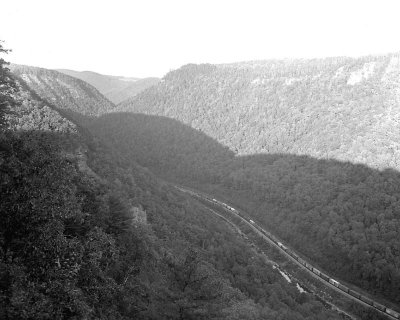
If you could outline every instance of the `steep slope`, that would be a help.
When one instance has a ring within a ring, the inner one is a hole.
[[[157,179],[145,169],[102,146],[84,129],[72,121],[65,118],[59,110],[70,109],[65,101],[56,99],[50,103],[43,98],[56,94],[47,92],[48,84],[57,81],[46,72],[46,81],[22,82],[17,105],[7,117],[7,129],[3,128],[0,135],[0,192],[2,200],[0,204],[0,318],[67,319],[166,319],[256,319],[273,318],[298,319],[339,319],[336,314],[327,310],[310,295],[299,292],[294,285],[290,285],[265,261],[265,257],[256,252],[228,226],[221,223],[198,204]],[[66,92],[71,87],[67,86],[57,91]],[[38,94],[30,92],[30,85]]]
[[[144,78],[142,79],[138,78],[124,77],[105,75],[89,71],[84,71],[80,72],[66,69],[58,69],[57,71],[85,81],[93,86],[113,103],[117,104],[129,98],[133,97],[140,92],[159,82],[159,78]]]
[[[126,113],[105,115],[92,124],[92,129],[108,143],[141,164],[168,178],[201,187],[223,195],[233,203],[252,211],[255,218],[323,268],[344,280],[399,303],[400,264],[399,233],[399,174],[400,144],[398,115],[400,81],[400,54],[360,58],[336,58],[306,61],[274,61],[217,65],[188,65],[166,75],[160,84],[119,105],[118,109]]]
[[[368,57],[357,59],[341,58],[305,61],[272,61],[223,65],[189,65],[168,74],[159,85],[150,89],[143,94],[121,104],[118,109],[122,111],[129,111],[171,117],[202,131],[239,154],[280,153],[302,154],[320,158],[331,158],[365,164],[379,168],[391,167],[399,169],[399,122],[397,117],[399,113],[400,67],[400,54],[386,56]]]
[[[56,71],[34,67],[17,65],[12,65],[11,69],[13,73],[27,84],[34,92],[54,105],[60,110],[65,112],[76,120],[81,120],[87,117],[97,116],[104,113],[109,112],[116,107],[108,100],[96,89],[87,83],[83,81]]]

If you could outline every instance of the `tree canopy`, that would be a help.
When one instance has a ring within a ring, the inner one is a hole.
[[[85,96],[76,97],[72,95],[81,88],[79,82],[63,82],[51,77],[57,73],[41,71],[45,73],[49,83],[59,83],[52,92],[42,80],[32,83],[32,90],[22,77],[18,79],[20,90],[14,96],[16,106],[13,113],[6,117],[7,125],[0,137],[0,318],[5,319],[266,319],[339,319],[338,314],[326,308],[310,294],[305,298],[293,284],[288,284],[249,243],[197,202],[164,183],[146,169],[101,143],[85,129],[62,114],[65,109],[79,110],[76,101],[83,101],[82,107],[88,105],[87,113],[101,109],[103,99],[96,95],[85,101]],[[97,96],[99,105],[90,106]],[[59,97],[67,95],[64,101]]]
[[[1,56],[2,54],[6,54],[11,50],[3,48],[3,41],[0,40],[0,125],[5,123],[5,114],[9,112],[9,108],[13,106],[16,102],[15,103],[14,95],[17,90],[17,86],[14,77],[8,68],[9,62],[6,62]]]
[[[187,65],[166,75],[160,84],[119,105],[120,114],[114,113],[99,118],[92,125],[92,129],[116,150],[169,179],[213,191],[250,212],[265,226],[322,267],[337,277],[398,302],[400,295],[399,207],[400,163],[400,128],[398,120],[399,54],[381,56],[283,61],[264,61],[223,65]]]

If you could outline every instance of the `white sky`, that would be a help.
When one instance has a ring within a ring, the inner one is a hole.
[[[4,46],[14,50],[5,59],[12,62],[50,68],[65,68],[77,70],[89,70],[107,74],[142,77],[149,76],[162,76],[171,69],[175,69],[186,63],[219,63],[272,58],[336,56],[341,55],[353,56],[400,51],[400,0],[361,1],[355,0],[284,0],[266,1],[246,0],[242,1],[208,0],[125,0],[4,0],[0,7],[0,39],[5,40]]]

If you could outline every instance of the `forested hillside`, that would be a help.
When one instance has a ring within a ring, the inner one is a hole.
[[[34,67],[18,65],[12,65],[11,68],[13,74],[20,78],[33,91],[39,96],[47,100],[65,113],[77,120],[83,121],[86,117],[96,116],[110,111],[115,108],[114,104],[104,97],[97,89],[85,82],[76,78],[63,74],[57,71]]]
[[[92,85],[111,101],[116,104],[117,104],[129,98],[133,97],[142,91],[158,83],[159,79],[154,77],[144,78],[131,78],[106,75],[88,71],[84,71],[80,72],[71,70],[59,69],[58,71],[65,74],[82,80]]]
[[[124,154],[117,154],[99,142],[77,123],[64,117],[63,110],[83,111],[86,115],[99,114],[110,105],[93,105],[80,94],[81,82],[76,86],[62,79],[58,74],[39,69],[36,74],[17,71],[19,84],[14,84],[10,87],[0,86],[1,112],[5,111],[4,124],[0,129],[0,300],[0,318],[9,319],[273,319],[339,319],[338,315],[326,309],[310,295],[299,292],[295,286],[286,282],[251,245],[200,205],[159,180],[146,169],[138,165]],[[6,67],[1,63],[1,81],[12,78]]]
[[[212,185],[234,203],[252,211],[254,216],[268,228],[323,268],[342,279],[360,286],[372,293],[400,302],[400,217],[399,132],[400,54],[360,58],[332,58],[320,60],[274,61],[243,63],[224,65],[188,65],[166,75],[162,82],[117,107],[123,112],[101,116],[91,127],[94,131],[117,150],[167,178],[201,186]]]
[[[223,65],[188,65],[166,75],[161,83],[135,98],[120,105],[118,110],[166,116],[180,121],[202,131],[239,154],[280,153],[305,154],[318,158],[332,158],[365,164],[380,168],[390,167],[399,169],[399,138],[400,54],[355,59],[347,58],[330,58],[319,60],[272,61]]]

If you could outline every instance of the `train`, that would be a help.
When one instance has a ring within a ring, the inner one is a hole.
[[[242,215],[239,211],[225,203],[218,200],[195,192],[190,190],[178,188],[181,190],[189,193],[197,197],[202,198],[208,201],[219,205],[232,212],[236,215],[250,223],[259,231],[265,236],[267,237],[279,247],[294,259],[306,268],[322,279],[326,282],[334,286],[340,290],[352,296],[370,306],[378,310],[387,314],[396,319],[400,319],[400,313],[399,313],[360,294],[355,291],[350,289],[336,280],[330,277],[311,265],[286,246],[274,236],[270,233],[266,231],[257,224],[252,220]]]
[[[272,241],[294,259],[296,260],[317,276],[344,292],[358,299],[372,307],[391,316],[396,319],[400,319],[400,313],[397,312],[362,295],[350,289],[346,286],[342,284],[338,281],[330,277],[311,265],[303,259],[299,257],[296,253],[291,250],[275,237],[271,234],[260,227],[251,219],[249,219],[240,214],[240,212],[232,207],[222,202],[212,198],[212,202],[213,202],[222,206],[226,209],[234,212],[243,219],[252,224],[255,228]]]

